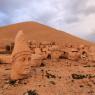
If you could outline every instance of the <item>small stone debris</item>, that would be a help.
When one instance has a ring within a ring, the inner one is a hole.
[[[83,79],[88,77],[86,75],[78,74],[72,74],[72,78],[75,79]]]
[[[48,79],[51,78],[56,78],[56,76],[52,74],[51,74],[46,71],[46,76]]]
[[[88,79],[92,78],[95,78],[95,75],[87,74],[72,74],[72,78],[75,79],[79,79],[90,78]]]
[[[37,95],[39,94],[35,91],[37,90],[32,90],[34,91],[30,90],[23,94],[24,95]]]
[[[15,80],[9,80],[9,84],[11,85],[15,85],[17,81]]]
[[[85,87],[82,85],[80,85],[80,88]]]
[[[56,84],[54,81],[50,81],[50,82],[52,85],[56,85]]]
[[[43,63],[41,63],[40,67],[44,67],[46,65]]]

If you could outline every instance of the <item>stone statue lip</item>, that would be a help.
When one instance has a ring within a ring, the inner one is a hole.
[[[25,70],[28,70],[30,68],[25,68]]]

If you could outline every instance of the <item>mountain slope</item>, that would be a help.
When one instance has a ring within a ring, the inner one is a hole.
[[[81,39],[71,35],[62,31],[57,30],[47,26],[34,22],[22,22],[24,23],[19,23],[3,27],[0,27],[0,40],[6,41],[11,40],[13,40],[14,39],[16,34],[19,30],[23,30],[26,34],[28,38],[28,39],[32,40],[45,41],[55,41],[61,44],[62,43],[75,43],[86,44],[90,44],[90,43]]]

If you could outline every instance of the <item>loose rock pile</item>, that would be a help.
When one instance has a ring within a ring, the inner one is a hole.
[[[62,46],[64,47],[60,46],[54,42],[49,42],[45,41],[43,42],[39,42],[32,40],[34,41],[27,41],[25,36],[23,32],[21,31],[19,31],[15,39],[15,43],[13,51],[11,56],[12,62],[11,61],[12,65],[12,68],[10,78],[11,80],[15,80],[22,79],[28,77],[28,74],[31,73],[31,68],[34,67],[41,66],[43,60],[47,60],[58,61],[62,59],[66,59],[74,61],[80,61],[80,60],[84,62],[89,62],[87,61],[95,62],[95,47],[92,47],[84,45],[77,45],[65,44]]]

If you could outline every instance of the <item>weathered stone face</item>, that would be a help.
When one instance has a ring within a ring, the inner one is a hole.
[[[17,58],[16,59],[12,64],[11,78],[11,79],[16,80],[21,79],[25,77],[30,73],[31,67],[31,56],[29,55],[22,55]]]

